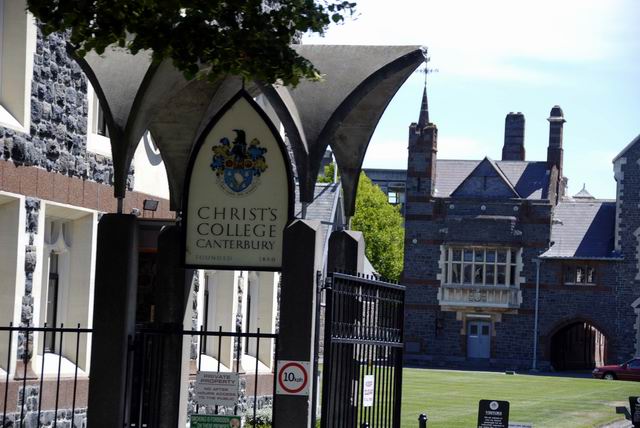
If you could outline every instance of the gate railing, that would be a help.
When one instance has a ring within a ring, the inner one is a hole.
[[[201,326],[201,330],[189,330],[171,331],[155,328],[138,328],[133,352],[134,376],[134,390],[132,400],[131,427],[153,427],[157,425],[153,409],[154,395],[162,392],[157,390],[156,380],[162,375],[161,362],[167,349],[165,342],[169,336],[178,335],[191,343],[190,373],[188,391],[188,417],[197,414],[216,415],[220,414],[245,416],[245,426],[254,427],[259,424],[258,411],[263,408],[271,408],[271,421],[275,411],[273,400],[275,393],[275,373],[277,361],[277,347],[278,335],[271,333],[261,333],[259,328],[255,333],[221,331],[222,327],[213,331],[206,331]],[[196,373],[202,370],[212,372],[231,372],[241,374],[240,392],[236,406],[231,407],[213,406],[207,407],[199,404],[193,392]],[[224,341],[231,341],[232,355],[230,359],[225,360]],[[270,365],[265,365],[260,356],[265,354],[260,349],[268,349]],[[252,355],[246,354],[249,347]]]
[[[27,427],[85,426],[89,376],[86,370],[88,362],[86,353],[92,330],[79,327],[69,328],[62,325],[58,327],[10,326],[0,326],[0,418],[0,427],[9,427],[18,428]]]
[[[402,383],[404,299],[405,287],[367,277],[333,273],[327,278],[326,297],[321,428],[359,427],[366,423],[371,427],[400,427],[401,387]]]

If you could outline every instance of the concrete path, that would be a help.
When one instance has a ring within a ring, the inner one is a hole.
[[[611,424],[601,425],[597,428],[633,428],[633,426],[631,422],[626,420],[622,420],[611,423]]]

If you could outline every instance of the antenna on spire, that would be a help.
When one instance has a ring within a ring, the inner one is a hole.
[[[429,62],[431,62],[431,58],[428,54],[428,48],[424,47],[426,48],[423,48],[424,62],[424,67],[420,67],[416,72],[424,74],[424,85],[426,89],[427,81],[427,75],[432,73],[436,73],[439,72],[439,69],[429,67]]]
[[[430,124],[428,107],[427,90],[427,75],[433,73],[438,72],[438,69],[430,68],[429,63],[431,60],[427,53],[427,49],[426,47],[422,49],[424,57],[424,66],[419,68],[416,72],[424,74],[424,86],[423,93],[422,102],[418,124],[421,127],[425,127],[429,122]]]

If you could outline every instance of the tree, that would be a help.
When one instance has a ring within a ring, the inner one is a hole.
[[[363,232],[366,244],[366,255],[378,273],[390,280],[398,280],[403,269],[404,235],[403,219],[399,207],[389,204],[387,197],[378,186],[374,185],[370,179],[361,172],[357,190],[355,215],[352,219],[351,228]]]
[[[29,11],[41,21],[43,33],[69,31],[69,40],[80,57],[92,50],[101,55],[109,45],[115,44],[134,54],[141,50],[152,50],[154,62],[169,58],[189,79],[201,75],[212,79],[228,73],[269,83],[297,84],[301,78],[319,79],[319,73],[310,62],[296,53],[291,44],[298,35],[309,31],[322,34],[331,22],[340,23],[346,15],[354,13],[355,3],[342,0],[80,0],[27,0]]]

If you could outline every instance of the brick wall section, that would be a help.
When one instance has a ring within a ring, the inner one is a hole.
[[[0,160],[0,190],[20,194],[30,197],[71,205],[104,212],[116,212],[116,200],[111,186],[76,177],[71,177],[37,167],[18,165],[10,161]],[[135,208],[139,209],[142,217],[173,218],[174,214],[169,208],[169,201],[139,192],[127,191],[125,199],[124,212],[129,213]],[[154,213],[143,210],[143,203],[145,199],[159,200],[158,210]]]

